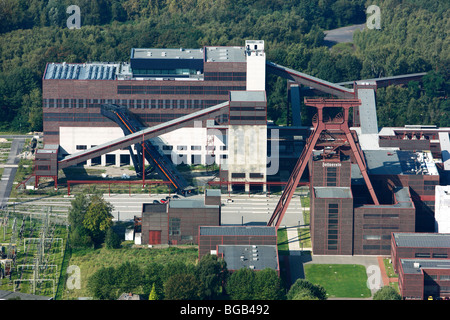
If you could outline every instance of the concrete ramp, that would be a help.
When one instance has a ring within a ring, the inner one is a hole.
[[[376,83],[372,82],[356,82],[356,93],[357,97],[361,100],[361,104],[357,109],[356,107],[354,111],[359,112],[359,122],[361,129],[361,134],[378,134],[378,124],[377,119],[376,106],[375,93]]]

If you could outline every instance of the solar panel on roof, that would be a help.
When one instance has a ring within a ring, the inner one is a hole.
[[[53,68],[50,78],[53,79],[54,79],[56,74],[57,69],[54,65]]]
[[[60,79],[61,78],[62,70],[63,72],[62,66],[58,66],[58,70],[57,74],[56,79]]]

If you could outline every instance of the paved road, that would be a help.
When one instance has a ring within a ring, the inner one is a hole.
[[[366,24],[361,24],[357,25],[354,25],[335,29],[331,30],[324,31],[325,34],[324,41],[331,46],[337,43],[348,43],[353,42],[353,34],[355,30],[362,30],[365,28]]]
[[[25,136],[21,136],[17,137],[14,137],[11,144],[11,149],[7,160],[5,165],[3,165],[4,169],[0,182],[0,208],[3,208],[7,204],[13,185],[14,178],[17,171],[17,166],[20,160],[18,157],[19,153],[21,152],[25,142]]]
[[[222,225],[266,225],[272,214],[279,200],[280,196],[270,195],[271,196],[261,195],[231,195],[232,203],[227,202],[228,195],[222,195],[222,201],[224,204],[222,207]],[[303,218],[300,198],[298,195],[294,195],[293,199],[292,199],[281,223],[282,226],[297,226],[303,223]]]

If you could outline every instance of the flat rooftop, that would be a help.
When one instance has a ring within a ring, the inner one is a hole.
[[[198,49],[170,48],[133,48],[131,54],[131,59],[204,59],[207,62],[246,62],[245,47],[234,46],[214,47],[212,46]]]
[[[439,248],[450,248],[450,234],[434,233],[394,233],[393,236],[397,246],[400,247],[416,247]]]
[[[245,48],[236,46],[228,46],[224,47],[206,47],[206,62],[246,62]]]
[[[205,205],[204,198],[202,197],[199,199],[189,199],[191,198],[185,199],[170,199],[169,202],[169,208],[184,208],[188,209],[197,208],[219,208],[219,205]]]
[[[352,194],[350,188],[348,187],[314,187],[314,193],[316,198],[352,198]]]
[[[237,102],[252,102],[256,101],[265,102],[266,100],[266,95],[265,91],[230,91],[230,101]]]
[[[203,49],[186,49],[180,48],[176,49],[168,48],[133,48],[131,52],[131,58],[134,59],[204,59],[204,53]]]
[[[450,270],[450,259],[400,259],[401,264],[403,269],[403,272],[407,274],[421,274],[423,269],[443,269]]]
[[[364,154],[366,161],[369,175],[394,175],[411,174],[434,175],[438,175],[437,169],[430,152],[418,152],[402,150],[364,150]],[[357,171],[351,172],[356,175]]]
[[[277,249],[276,245],[218,245],[218,254],[222,254],[229,270],[238,270],[242,268],[249,268],[255,270],[262,270],[266,268],[270,268],[278,271],[278,264]]]
[[[100,63],[85,63],[81,64],[77,63],[48,63],[44,76],[44,80],[115,80],[120,69],[120,64],[116,63],[98,62]]]
[[[277,234],[275,227],[263,226],[200,226],[200,235],[217,236],[276,236]]]

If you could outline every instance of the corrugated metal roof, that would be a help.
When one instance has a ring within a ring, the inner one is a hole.
[[[235,236],[233,235],[242,236],[276,236],[276,232],[275,227],[261,226],[200,226],[200,235],[219,236]]]
[[[450,234],[428,233],[394,233],[394,238],[398,247],[417,247],[440,248],[450,248]]]
[[[217,208],[220,206],[216,205],[205,205],[204,200],[202,199],[171,199],[169,202],[169,208]]]
[[[119,64],[105,63],[87,63],[83,64],[61,63],[52,63],[47,65],[47,69],[43,79],[48,80],[52,79],[55,80],[112,80],[116,79],[116,73],[119,69]]]
[[[400,259],[404,273],[411,274],[420,274],[422,271],[422,269],[450,269],[450,259]]]

